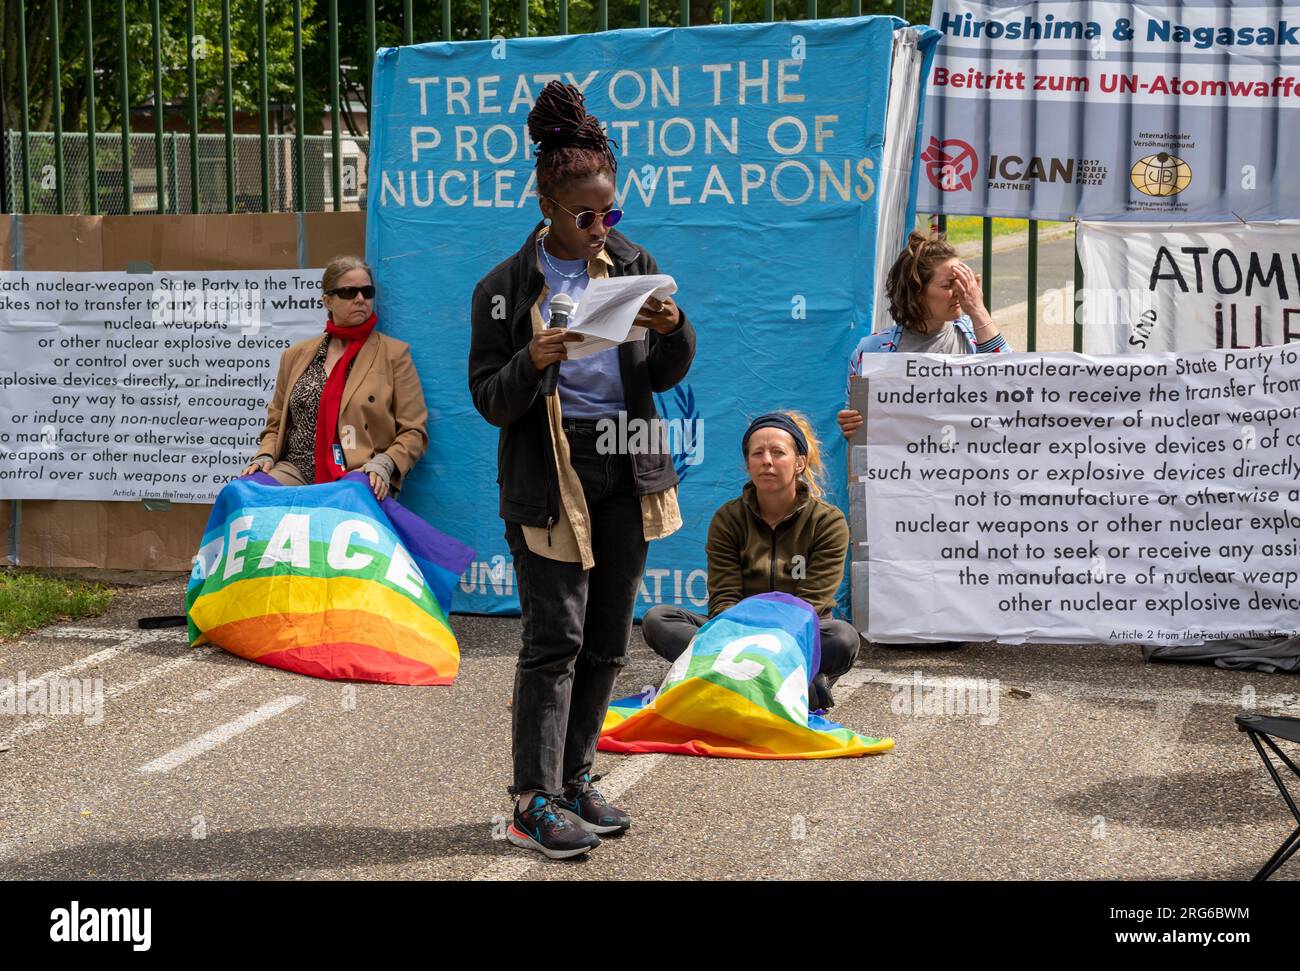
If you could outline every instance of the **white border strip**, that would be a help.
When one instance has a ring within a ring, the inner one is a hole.
[[[140,773],[164,773],[226,742],[261,723],[299,704],[305,700],[302,696],[282,696],[232,721],[218,727],[138,768]]]

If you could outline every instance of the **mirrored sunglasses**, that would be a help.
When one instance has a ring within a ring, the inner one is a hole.
[[[592,226],[597,216],[601,217],[603,224],[606,228],[613,228],[621,219],[624,212],[616,207],[599,214],[590,210],[585,211],[576,215],[575,220],[577,228],[584,230]]]
[[[581,230],[586,230],[592,226],[596,217],[600,216],[605,227],[612,228],[620,221],[623,215],[623,210],[617,207],[609,209],[603,213],[597,213],[591,210],[585,210],[580,213],[575,213],[552,198],[546,197],[556,206],[564,212],[574,217],[577,228]]]

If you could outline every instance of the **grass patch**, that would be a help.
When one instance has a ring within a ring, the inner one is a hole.
[[[947,220],[947,238],[953,245],[982,240],[984,218],[975,216],[950,216]],[[1028,232],[1028,221],[1019,219],[991,218],[994,237]],[[928,233],[930,222],[929,215],[918,215],[916,229],[921,232]],[[1063,225],[1061,222],[1039,221],[1038,225],[1040,233],[1047,229]]]
[[[53,578],[34,572],[17,572],[11,570],[0,572],[0,640],[11,638],[59,620],[76,619],[102,614],[108,607],[118,591],[100,584]]]

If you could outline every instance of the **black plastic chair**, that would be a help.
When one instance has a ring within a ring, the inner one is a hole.
[[[1269,772],[1296,821],[1300,825],[1300,809],[1288,790],[1277,768],[1264,749],[1265,744],[1300,780],[1300,768],[1274,743],[1274,737],[1300,744],[1300,718],[1290,717],[1270,717],[1246,714],[1236,716],[1235,720],[1240,730],[1246,732]],[[1300,826],[1295,829],[1252,880],[1263,881],[1275,873],[1286,861],[1300,849]]]

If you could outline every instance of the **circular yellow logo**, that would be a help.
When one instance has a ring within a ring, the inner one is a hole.
[[[1162,152],[1139,159],[1131,169],[1131,182],[1137,190],[1149,196],[1173,196],[1187,188],[1192,181],[1192,170],[1188,164],[1175,156]]]

